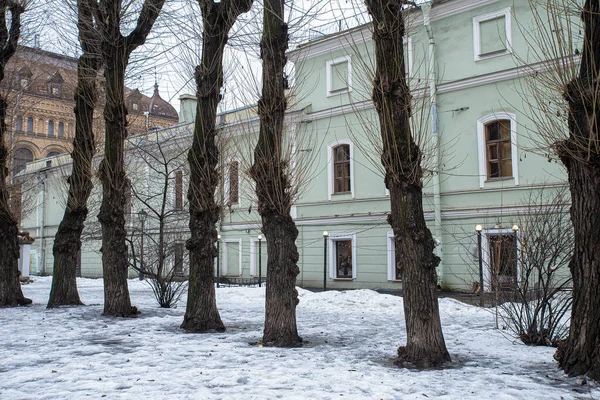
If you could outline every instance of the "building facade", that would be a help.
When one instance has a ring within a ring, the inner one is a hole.
[[[528,207],[525,200],[535,194],[565,188],[566,176],[562,166],[540,152],[532,115],[536,108],[524,89],[531,78],[549,68],[545,60],[526,59],[535,50],[521,27],[531,22],[532,12],[527,3],[504,0],[448,0],[421,4],[419,9],[407,13],[409,28],[405,44],[406,67],[415,100],[413,108],[413,132],[418,134],[424,155],[424,204],[427,223],[434,236],[441,262],[437,270],[439,287],[470,291],[479,279],[476,225],[481,225],[484,290],[490,290],[493,282],[520,280],[518,261],[499,262],[502,248],[515,249],[524,233],[512,230]],[[389,198],[380,164],[379,122],[371,100],[371,86],[374,61],[370,27],[366,25],[313,40],[287,54],[295,66],[294,105],[287,111],[286,128],[294,183],[298,185],[292,215],[298,228],[299,274],[297,285],[316,288],[326,283],[328,288],[401,288],[402,276],[395,258],[393,235],[387,221]],[[218,116],[222,140],[222,186],[218,195],[223,207],[220,229],[219,276],[251,277],[266,271],[266,242],[260,235],[260,223],[252,182],[245,174],[252,161],[252,148],[258,133],[258,119],[252,107]],[[46,219],[43,227],[32,217],[22,227],[47,240],[34,242],[38,256],[44,254],[31,271],[51,273],[51,239],[59,220]],[[190,146],[194,104],[192,96],[182,100],[182,125],[160,132]],[[98,241],[89,240],[84,246],[84,276],[102,276]],[[43,170],[44,164],[29,164],[27,174],[60,177],[59,169]],[[187,194],[187,173],[184,167],[180,190]],[[43,215],[60,216],[49,203]],[[131,172],[140,180],[149,173],[139,169]],[[178,226],[185,239],[188,230],[185,221]],[[57,194],[44,194],[59,197],[59,185],[54,185]],[[141,208],[133,204],[134,213]]]

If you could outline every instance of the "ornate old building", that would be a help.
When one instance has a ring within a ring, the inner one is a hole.
[[[70,151],[75,131],[74,96],[77,80],[77,59],[59,54],[35,48],[20,46],[8,64],[2,89],[6,96],[8,104],[7,125],[10,129],[9,144],[11,151],[11,170],[13,175],[23,170],[26,163],[36,159],[49,157]],[[143,94],[137,89],[133,90],[126,88],[126,104],[128,112],[128,127],[130,135],[161,127],[176,125],[178,121],[178,113],[169,103],[160,97],[158,83],[155,83],[153,96],[149,97]],[[102,107],[103,97],[101,93],[98,107],[95,113],[96,124],[95,135],[98,142],[102,142],[104,135],[104,125],[102,121]],[[104,90],[101,73],[99,79],[99,89]]]

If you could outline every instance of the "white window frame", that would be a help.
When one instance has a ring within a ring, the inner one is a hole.
[[[394,235],[395,234],[391,231],[387,233],[387,263],[388,269],[387,280],[394,282],[401,282],[401,279],[396,279],[395,268],[396,270],[395,252]]]
[[[328,240],[329,262],[329,275],[330,279],[347,281],[348,280],[353,280],[357,278],[356,250],[356,234],[352,233],[347,234],[330,234]],[[333,242],[340,241],[346,241],[351,239],[352,243],[352,278],[336,278],[336,258],[335,243]]]
[[[407,44],[407,58],[406,62],[408,62],[408,74],[409,78],[412,78],[413,70],[414,68],[413,63],[414,59],[414,55],[413,40],[411,36],[406,36],[405,35],[404,40]]]
[[[483,277],[484,292],[489,292],[491,289],[491,272],[490,259],[489,236],[494,235],[514,235],[514,231],[510,228],[494,228],[492,229],[486,229],[482,231],[482,255]],[[517,274],[516,278],[518,286],[521,282],[521,267],[518,257],[517,260]],[[517,230],[517,252],[521,253],[520,236],[521,232]]]
[[[497,180],[495,179],[488,180],[487,173],[487,160],[486,137],[485,127],[488,123],[499,120],[510,120],[511,140],[512,177],[507,179],[514,179],[514,185],[519,186],[518,157],[517,132],[516,114],[501,112],[488,115],[478,120],[477,125],[478,155],[479,163],[479,181],[480,188],[484,188],[486,182],[492,182]]]
[[[327,147],[327,154],[328,166],[327,170],[328,174],[328,200],[332,200],[332,195],[334,195],[334,165],[333,148],[342,145],[349,145],[350,153],[350,193],[352,198],[355,199],[354,158],[354,149],[353,142],[348,139],[342,139],[330,143]]]
[[[473,30],[474,52],[474,61],[479,61],[513,53],[512,43],[511,18],[511,8],[509,7],[497,11],[482,15],[473,18]],[[505,51],[500,51],[488,54],[481,54],[481,36],[480,23],[488,21],[502,17],[505,18],[506,42],[506,47]]]
[[[248,240],[250,240],[250,276],[254,277],[258,275],[258,240],[256,237],[252,237]],[[264,244],[266,244],[266,240],[264,236],[261,242],[261,254],[267,254],[264,251]],[[266,264],[260,266],[262,270],[261,274],[263,278],[265,275],[266,269]]]
[[[227,248],[227,243],[239,243],[239,249],[238,272],[238,276],[242,276],[242,255],[243,251],[242,246],[243,246],[243,242],[241,238],[237,239],[222,239],[221,244],[222,242],[222,262],[220,263],[221,273],[220,275],[223,276],[227,275],[229,267],[228,265]]]
[[[330,60],[326,61],[326,87],[327,97],[330,97],[344,93],[348,93],[352,91],[352,70],[351,55],[346,55]],[[336,90],[332,90],[332,86],[333,82],[332,77],[332,67],[338,64],[345,63],[343,62],[347,62],[348,68],[347,87],[344,89]]]
[[[240,170],[241,164],[240,160],[237,158],[231,158],[226,162],[224,174],[225,177],[224,182],[224,190],[225,198],[224,196],[225,204],[229,204],[230,192],[230,164],[234,162],[238,162],[238,198],[236,203],[231,203],[230,206],[239,205],[241,204],[241,174]]]

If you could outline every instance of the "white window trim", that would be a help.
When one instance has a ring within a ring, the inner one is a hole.
[[[474,51],[474,61],[479,61],[513,53],[512,43],[511,18],[511,8],[509,7],[504,9],[478,16],[473,18],[473,29]],[[481,53],[481,46],[480,23],[499,18],[504,16],[505,20],[506,40],[506,50],[492,53],[493,54],[483,55]]]
[[[413,40],[411,36],[405,36],[404,39],[407,44],[407,54],[408,70],[408,74],[409,78],[412,78],[413,71],[414,67],[413,63],[414,59],[414,55]]]
[[[234,162],[238,162],[238,198],[236,203],[231,203],[231,206],[237,205],[241,205],[241,175],[240,171],[241,163],[238,158],[230,158],[226,163],[224,177],[225,175],[224,184],[225,204],[229,204],[230,192],[230,164]]]
[[[238,271],[238,275],[241,276],[242,274],[242,239],[240,238],[238,239],[222,239],[222,245],[223,251],[222,258],[222,262],[220,263],[221,273],[220,275],[223,276],[227,275],[229,267],[227,261],[228,260],[227,253],[227,243],[239,243],[239,252]]]
[[[328,240],[329,262],[329,277],[334,280],[349,280],[349,278],[336,278],[336,254],[335,249],[334,242],[338,241],[351,240],[352,242],[352,280],[357,278],[356,250],[356,234],[351,233],[349,234],[330,234]]]
[[[254,237],[249,239],[250,243],[250,275],[253,277],[258,276],[258,239]],[[267,243],[264,237],[263,237],[261,245],[261,259],[262,255],[266,254],[264,245]],[[261,274],[263,278],[265,275],[266,269],[266,263],[262,262],[264,260],[261,260]]]
[[[518,158],[517,133],[516,114],[501,112],[488,115],[482,118],[477,121],[477,131],[478,149],[480,188],[484,188],[485,184],[488,180],[487,173],[487,155],[486,146],[485,125],[493,121],[506,119],[510,120],[511,138],[512,173],[515,187],[519,185]]]
[[[495,228],[493,229],[487,229],[482,231],[482,254],[483,278],[484,292],[489,292],[491,289],[491,272],[490,259],[489,236],[494,235],[515,235],[511,228]],[[517,258],[517,285],[521,283],[521,266]],[[521,232],[517,231],[517,251],[521,253],[520,236]]]
[[[387,260],[388,271],[387,281],[399,282],[402,280],[396,279],[395,272],[396,265],[395,256],[394,233],[391,231],[387,233],[386,243],[387,241]]]
[[[327,149],[327,154],[328,166],[327,170],[328,174],[328,200],[332,200],[332,196],[334,193],[334,167],[333,148],[334,148],[340,145],[349,145],[350,151],[350,193],[352,198],[355,198],[354,159],[354,149],[353,142],[348,139],[342,139],[328,144]]]
[[[348,93],[352,91],[352,72],[351,55],[345,55],[332,60],[328,60],[326,63],[326,85],[327,97],[330,97],[344,93]],[[343,62],[347,62],[348,68],[347,87],[344,89],[332,91],[332,67],[335,65],[343,63]]]

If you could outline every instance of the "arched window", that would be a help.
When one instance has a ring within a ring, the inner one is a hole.
[[[487,181],[491,182],[495,180],[514,179],[514,184],[519,185],[518,175],[516,121],[514,114],[502,113],[495,113],[477,121],[477,133],[479,152],[479,168],[480,186],[482,189]]]
[[[48,123],[48,136],[54,136],[54,122],[53,120],[49,120]]]
[[[20,132],[23,131],[23,120],[21,116],[17,116],[19,117],[16,117],[16,131]]]
[[[59,122],[58,125],[58,137],[64,137],[64,122]]]
[[[38,125],[37,127],[38,133],[43,134],[44,134],[45,119],[39,119],[38,121]]]
[[[33,124],[34,122],[32,117],[28,117],[27,120],[27,132],[29,133],[33,133]]]
[[[15,174],[25,169],[25,164],[29,162],[33,161],[33,155],[31,151],[25,148],[20,148],[15,151],[13,159],[13,173]]]
[[[46,157],[53,157],[58,155],[61,153],[54,151],[52,151],[48,153]]]

